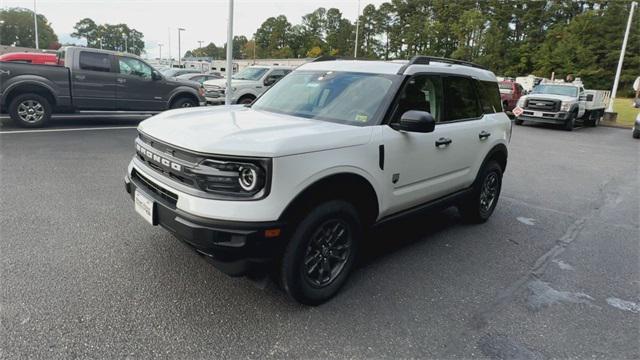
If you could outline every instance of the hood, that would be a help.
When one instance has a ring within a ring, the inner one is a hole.
[[[560,100],[564,102],[575,102],[578,100],[574,97],[562,95],[548,94],[529,94],[525,96],[522,98],[529,99],[545,99],[556,100]]]
[[[181,79],[174,77],[167,77],[166,79],[167,83],[174,85],[179,86],[179,85],[191,87],[197,90],[198,90],[201,86],[199,82],[185,79]]]
[[[373,128],[339,124],[255,110],[240,105],[192,108],[167,111],[141,122],[138,129],[145,134],[172,145],[197,152],[210,154],[264,157],[277,157],[365,144],[370,141]]]
[[[204,85],[215,85],[225,89],[226,85],[226,78],[221,78],[219,79],[215,79],[209,80],[204,82]],[[245,84],[255,84],[256,81],[248,80],[240,80],[232,79],[232,86],[241,86]]]

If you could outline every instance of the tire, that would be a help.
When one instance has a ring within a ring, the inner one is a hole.
[[[48,99],[38,94],[29,93],[25,94],[19,95],[12,100],[9,106],[9,113],[12,120],[19,126],[32,128],[41,127],[45,125],[50,120],[52,112],[52,107]]]
[[[481,223],[486,222],[493,212],[497,204],[501,190],[502,178],[502,169],[496,161],[491,160],[483,167],[473,187],[472,193],[460,204],[458,205],[458,209],[465,222],[472,223]]]
[[[565,122],[563,129],[567,131],[573,131],[573,130],[575,126],[575,122],[577,115],[577,113],[576,112],[572,112],[570,116]]]
[[[521,125],[525,122],[522,120],[516,119],[515,122],[516,125]]]
[[[250,96],[244,96],[240,98],[237,103],[240,104],[247,105],[252,103],[255,99],[254,97]]]
[[[285,291],[293,300],[306,305],[319,305],[333,297],[346,282],[355,262],[359,241],[362,233],[360,220],[357,211],[350,203],[340,200],[333,200],[321,204],[310,211],[308,215],[299,222],[285,250],[280,271],[281,283]]]
[[[636,139],[640,138],[640,131],[634,131],[633,134],[633,138],[637,138]]]
[[[186,97],[181,97],[174,101],[171,106],[171,109],[186,108],[198,106],[198,104],[192,98]]]

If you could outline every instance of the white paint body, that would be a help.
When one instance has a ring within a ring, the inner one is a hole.
[[[497,144],[507,145],[511,134],[511,123],[505,113],[488,114],[474,120],[436,124],[432,133],[412,133],[393,130],[389,125],[354,126],[260,111],[241,106],[220,106],[166,111],[139,124],[139,131],[162,142],[194,152],[216,155],[243,156],[272,158],[271,192],[264,199],[252,201],[215,200],[191,195],[180,190],[182,185],[156,172],[135,158],[129,163],[129,174],[133,167],[145,176],[178,195],[177,208],[194,215],[221,220],[254,222],[278,220],[288,205],[306,188],[327,176],[344,173],[359,175],[368,181],[376,193],[379,211],[378,219],[472,186],[486,155]],[[334,61],[305,64],[300,69],[311,70],[316,69],[396,74],[403,64],[398,63],[359,61]],[[464,74],[482,80],[497,81],[491,72],[465,66],[432,63],[431,65],[412,65],[405,69],[404,75],[426,72]],[[452,144],[441,148],[435,147],[435,141],[441,137],[452,138]],[[385,145],[385,166],[382,170],[379,163],[379,145]],[[491,133],[491,137],[481,140],[478,135],[482,130]],[[393,174],[399,174],[399,181],[393,182]]]

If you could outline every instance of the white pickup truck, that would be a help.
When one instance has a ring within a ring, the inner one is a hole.
[[[520,98],[516,107],[513,112],[516,116],[515,125],[522,125],[524,121],[542,123],[556,124],[563,125],[565,130],[572,131],[577,121],[589,126],[597,126],[604,113],[610,97],[610,92],[601,90],[585,90],[581,82],[572,83],[542,83],[536,86],[530,94]]]
[[[232,76],[232,95],[231,100],[232,104],[250,104],[264,92],[283,77],[292,71],[292,68],[280,66],[251,66],[244,69]],[[208,104],[217,105],[224,104],[225,100],[226,84],[226,79],[223,78],[205,81],[203,85],[205,89],[205,96]]]

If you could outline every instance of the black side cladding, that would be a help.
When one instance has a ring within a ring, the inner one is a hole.
[[[385,152],[384,145],[379,145],[379,166],[381,170],[384,170],[385,154]]]

